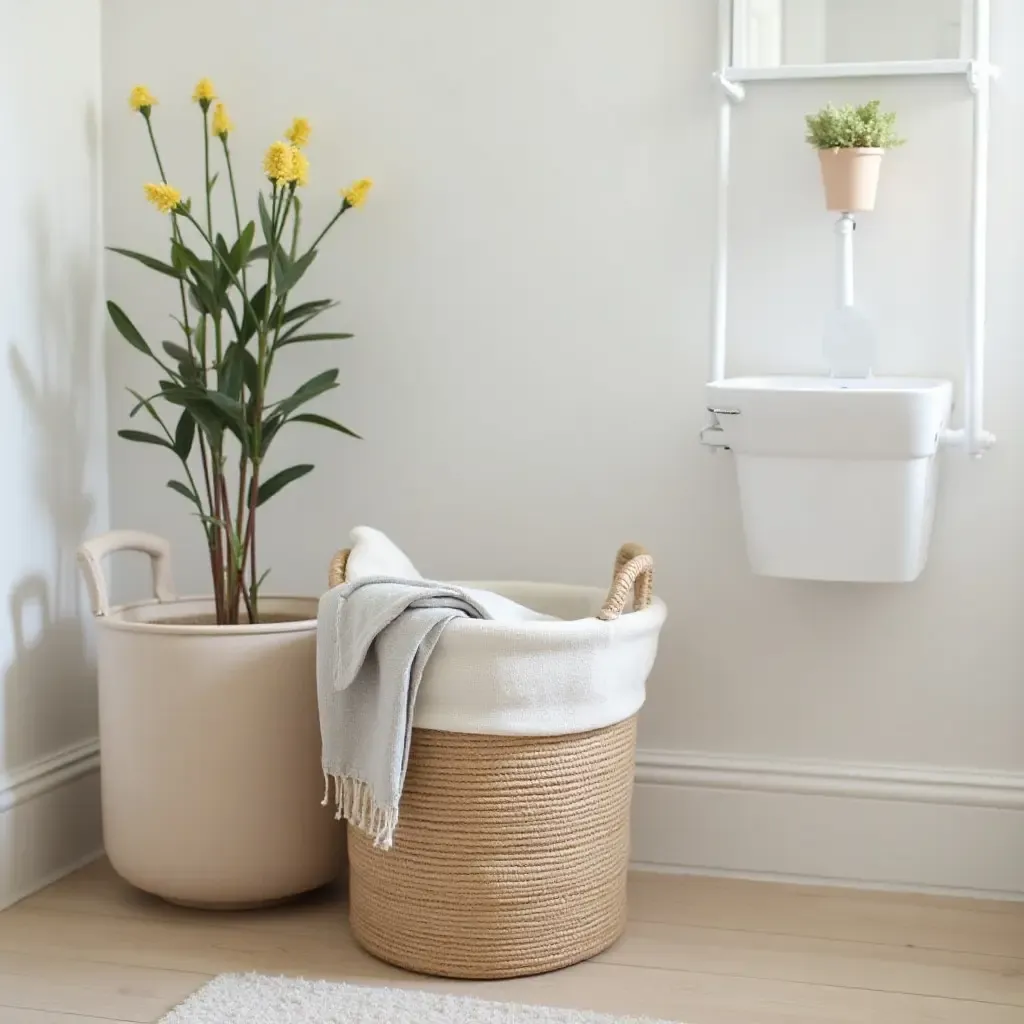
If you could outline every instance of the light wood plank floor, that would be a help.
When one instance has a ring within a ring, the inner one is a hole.
[[[102,860],[0,914],[0,1024],[117,1024],[156,1022],[172,1006],[219,972],[250,970],[450,991],[495,999],[568,1006],[622,1014],[639,1014],[696,1024],[1024,1024],[1024,905],[645,874],[631,877],[629,929],[621,942],[595,960],[545,977],[491,983],[453,983],[411,976],[377,962],[356,948],[347,928],[343,892],[328,892],[287,907],[235,914],[196,912],[170,906],[128,888]]]

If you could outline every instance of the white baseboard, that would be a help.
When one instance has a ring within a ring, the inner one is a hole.
[[[872,888],[955,893],[1002,899],[1024,899],[1024,774],[729,757],[702,753],[639,750],[633,808],[633,857],[636,868]]]
[[[633,864],[639,869],[869,888],[951,893],[1003,899],[1024,899],[1024,774],[731,757],[695,752],[638,750],[633,811]],[[0,909],[7,907],[102,854],[98,741],[91,739],[0,777]]]
[[[102,851],[99,774],[99,743],[94,739],[72,746],[17,770],[0,775],[0,909],[7,907],[99,856]]]

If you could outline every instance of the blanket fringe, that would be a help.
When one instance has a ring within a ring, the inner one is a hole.
[[[375,801],[372,789],[366,782],[353,777],[332,774],[324,771],[325,786],[324,795],[321,805],[327,807],[331,800],[331,787],[334,786],[335,820],[344,819],[373,839],[374,847],[386,850],[392,849],[394,833],[398,822],[398,808],[381,808]]]

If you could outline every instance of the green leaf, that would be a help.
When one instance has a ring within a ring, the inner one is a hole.
[[[135,260],[139,262],[148,268],[176,279],[181,279],[184,275],[180,270],[159,260],[144,254],[122,248],[107,246],[109,250]]]
[[[212,284],[196,275],[189,287],[189,300],[200,313],[215,317],[219,309],[219,302],[217,298],[217,283]]]
[[[187,263],[181,250],[181,247],[176,247],[176,242],[172,238],[171,245],[171,258],[174,269],[184,276],[184,272],[187,268]]]
[[[166,482],[166,486],[180,494],[192,503],[202,512],[202,505],[197,495],[185,484],[177,480],[172,479]]]
[[[239,267],[234,266],[232,262],[232,254],[223,235],[218,232],[215,242],[215,246],[218,257],[216,261],[218,286],[221,291],[230,283],[231,278],[227,268],[237,274]]]
[[[185,347],[169,341],[163,341],[162,346],[165,351],[169,355],[179,363],[192,364],[194,361],[191,353]]]
[[[131,441],[156,445],[162,447],[171,449],[172,445],[165,439],[151,433],[135,430],[128,429],[118,430],[118,436]]]
[[[209,189],[212,191],[217,182],[220,172],[218,171],[210,178],[209,185]]]
[[[231,250],[229,264],[237,275],[240,271],[241,267],[247,263],[255,234],[255,223],[251,220],[244,228]]]
[[[236,342],[232,342],[225,353],[218,380],[218,391],[222,394],[234,399],[239,399],[244,381],[244,357],[247,353],[252,358],[251,354]]]
[[[225,417],[213,404],[208,397],[211,393],[196,386],[185,387],[176,386],[164,390],[163,398],[171,404],[184,407],[204,432],[214,448],[219,448],[223,440],[223,433],[225,426],[230,426]]]
[[[213,409],[223,417],[224,425],[231,431],[241,444],[244,453],[248,454],[251,447],[248,425],[246,421],[245,409],[238,398],[229,396],[218,391],[210,390],[205,393],[205,399]]]
[[[331,332],[328,333],[294,334],[290,333],[279,338],[275,348],[283,347],[287,345],[304,342],[309,342],[325,340],[336,340],[349,339],[355,336],[350,333]]]
[[[172,251],[172,258],[174,265],[189,269],[201,276],[205,277],[207,273],[205,262],[199,258],[197,254],[182,243],[175,239],[171,241]]]
[[[226,427],[237,437],[245,449],[248,445],[248,431],[244,416],[244,410],[240,402],[216,391],[199,386],[190,386],[166,391],[163,396],[169,403],[187,408],[199,424],[218,444]]]
[[[322,372],[311,378],[305,382],[296,390],[295,395],[310,390],[318,388],[322,385],[333,383],[338,379],[339,371],[336,367]]]
[[[287,312],[282,319],[282,325],[292,320],[292,325],[279,337],[278,344],[298,333],[308,324],[323,312],[339,304],[335,302],[327,300],[313,303],[306,303],[301,306]],[[295,313],[298,309],[302,311],[300,316]],[[316,307],[309,311],[310,306]]]
[[[289,260],[276,280],[279,293],[287,293],[296,285],[311,265],[317,254],[317,250],[312,250],[293,262]]]
[[[136,399],[137,403],[130,412],[129,418],[133,418],[140,408],[145,408],[152,418],[163,426],[162,420],[153,407],[151,400],[144,397],[132,388],[125,389]]]
[[[315,397],[338,386],[336,382],[339,370],[332,369],[323,372],[307,381],[302,385],[289,397],[275,404],[277,408],[283,415],[287,416],[296,408]]]
[[[240,426],[244,426],[243,408],[237,398],[233,398],[219,391],[207,391],[206,397],[209,401]]]
[[[244,385],[248,389],[250,393],[255,395],[259,389],[259,369],[257,361],[254,355],[247,349],[241,349],[242,354],[243,378]]]
[[[307,321],[330,308],[339,305],[337,301],[326,299],[309,301],[300,304],[285,312],[282,318],[282,326],[302,317]]]
[[[198,384],[201,378],[200,369],[193,354],[182,345],[178,345],[171,341],[164,341],[164,351],[177,362],[178,370],[182,380],[189,384]]]
[[[189,406],[188,411],[210,441],[211,447],[217,450],[223,445],[223,424],[214,411],[207,407],[199,406]]]
[[[225,294],[221,296],[222,307],[227,313],[232,325],[235,337],[239,335],[241,331],[241,325],[238,319],[237,314],[232,303]]]
[[[248,258],[249,263],[259,260],[268,258],[270,251],[269,245],[263,245],[255,246],[249,251]]]
[[[202,315],[209,315],[210,310],[204,302],[199,293],[195,284],[189,285],[188,296],[189,303],[194,310]]]
[[[186,460],[191,452],[194,440],[196,425],[195,420],[187,408],[182,413],[175,430],[174,449],[179,458]]]
[[[266,418],[263,422],[260,435],[261,439],[260,458],[265,456],[276,434],[286,421],[285,417],[277,411]]]
[[[153,356],[151,349],[127,316],[116,303],[108,300],[107,305],[109,314],[116,328],[133,347],[147,355]]]
[[[314,468],[313,464],[299,464],[279,472],[263,482],[259,484],[257,499],[257,508],[291,482],[311,472]]]
[[[267,286],[263,285],[252,298],[244,313],[241,330],[238,337],[239,342],[244,345],[251,339],[256,332],[259,325],[265,319],[268,300],[268,291]],[[252,320],[255,313],[256,321]]]
[[[258,196],[258,207],[262,230],[264,238],[268,245],[272,245],[274,237],[273,222],[266,204],[264,196],[261,190]]]
[[[274,265],[273,269],[276,286],[279,294],[286,292],[288,289],[286,283],[291,272],[292,262],[284,248],[279,246],[275,252]]]
[[[295,423],[300,422],[314,424],[332,429],[357,439],[363,439],[360,435],[339,423],[326,417],[317,414],[305,413],[291,418],[288,422]]]

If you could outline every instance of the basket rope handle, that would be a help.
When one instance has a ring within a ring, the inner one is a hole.
[[[639,544],[627,543],[622,546],[616,556],[613,579],[606,601],[597,615],[599,619],[607,621],[618,618],[624,608],[626,600],[631,589],[634,595],[633,610],[645,609],[651,602],[653,591],[653,558]],[[347,564],[351,549],[341,549],[333,557],[329,565],[328,581],[331,588],[339,586],[346,582]]]
[[[344,549],[338,551],[333,557],[330,563],[328,576],[329,586],[332,588],[339,586],[346,582],[346,574],[347,564],[351,549]]]
[[[653,557],[641,546],[634,543],[627,543],[620,548],[615,561],[613,580],[604,604],[598,613],[597,618],[604,621],[616,620],[622,612],[631,589],[633,593],[633,610],[640,610],[650,605],[653,594]]]

